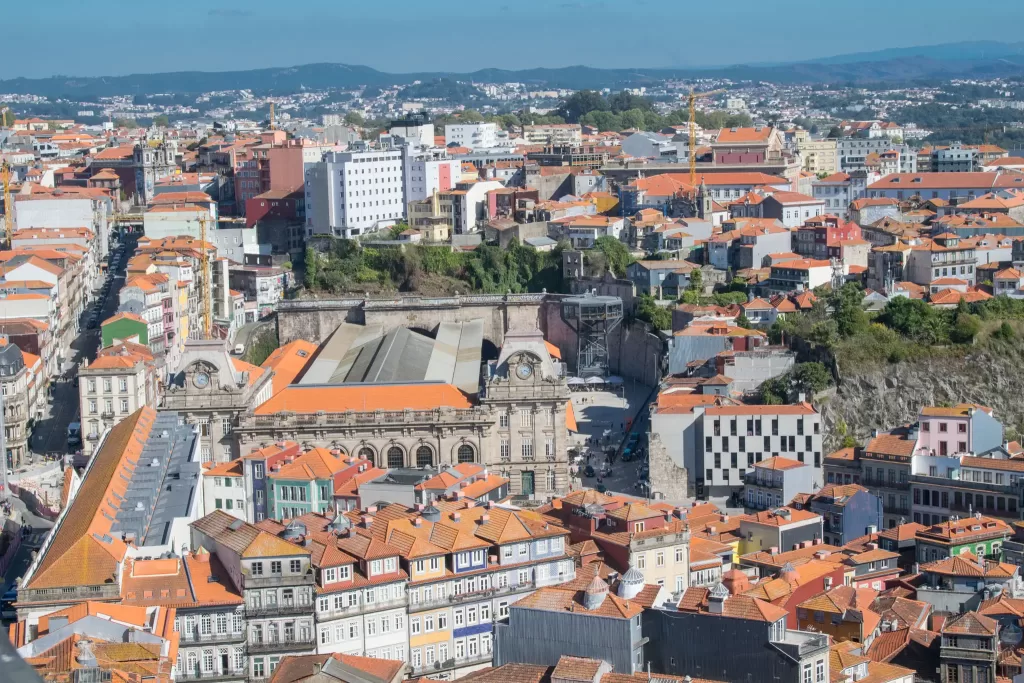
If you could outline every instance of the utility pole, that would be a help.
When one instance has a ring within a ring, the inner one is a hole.
[[[8,461],[7,454],[5,424],[5,402],[4,397],[0,394],[0,453],[3,457],[2,476],[2,480],[3,490],[0,494],[0,501],[7,502],[10,496],[10,483],[8,479],[8,470],[11,465]]]

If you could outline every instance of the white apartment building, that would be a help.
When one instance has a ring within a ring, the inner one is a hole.
[[[435,130],[434,124],[422,118],[412,116],[408,118],[392,121],[388,131],[390,135],[403,137],[412,147],[434,147]]]
[[[405,199],[406,203],[423,200],[431,197],[435,192],[445,192],[454,188],[461,176],[461,161],[449,158],[445,152],[433,152],[416,153],[406,158],[404,166],[405,188]]]
[[[824,213],[835,215],[845,220],[849,220],[849,208],[851,203],[856,200],[865,197],[868,184],[873,183],[881,177],[878,173],[861,170],[848,173],[840,172],[812,181],[812,190],[814,198],[824,202]]]
[[[446,145],[456,145],[474,150],[492,148],[500,146],[507,141],[507,135],[500,131],[496,123],[482,123],[450,124],[445,125],[445,139]]]
[[[792,405],[758,406],[742,405],[709,407],[699,406],[694,408],[696,435],[695,445],[697,452],[694,459],[697,471],[690,474],[704,483],[704,491],[709,495],[726,495],[743,486],[746,474],[757,462],[780,455],[812,466],[812,481],[818,487],[822,486],[822,433],[820,416],[812,406],[806,403]]]
[[[578,146],[582,144],[582,129],[580,124],[539,124],[524,126],[524,137],[529,144],[561,145]]]
[[[239,459],[227,462],[215,464],[202,472],[202,491],[204,506],[204,514],[217,510],[221,510],[232,516],[242,520],[247,520],[247,510],[242,463]]]
[[[331,152],[324,154],[322,161],[307,168],[305,180],[307,235],[326,234],[348,238],[389,227],[405,217],[403,154],[402,150],[369,150],[354,152]]]
[[[100,356],[90,364],[79,369],[80,408],[83,440],[82,450],[84,455],[91,456],[105,431],[115,426],[139,409],[153,403],[152,388],[145,358],[140,354],[131,352],[126,345],[120,345],[124,352]]]

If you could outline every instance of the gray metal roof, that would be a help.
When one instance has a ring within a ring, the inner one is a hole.
[[[177,412],[158,412],[150,435],[143,448],[142,454],[128,482],[127,488],[116,513],[111,529],[118,535],[134,532],[137,546],[162,545],[167,542],[174,518],[187,517],[193,499],[198,493],[200,463],[189,459],[198,437],[190,425],[180,425]]]
[[[357,383],[412,383],[428,381],[449,383],[472,395],[479,391],[483,336],[483,321],[475,320],[463,323],[442,323],[437,327],[436,338],[405,328],[399,328],[384,334],[382,325],[366,326],[342,323],[323,346],[298,383],[304,385],[331,385]]]

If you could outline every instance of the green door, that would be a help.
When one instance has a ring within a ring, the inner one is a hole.
[[[534,471],[522,471],[522,481],[521,491],[522,495],[533,495],[535,491],[534,480]]]

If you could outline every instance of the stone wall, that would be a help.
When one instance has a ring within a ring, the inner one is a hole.
[[[649,459],[651,491],[650,498],[657,500],[664,500],[671,503],[681,503],[686,497],[692,497],[693,492],[689,490],[688,474],[685,468],[678,466],[669,455],[665,447],[657,433],[649,433]]]

